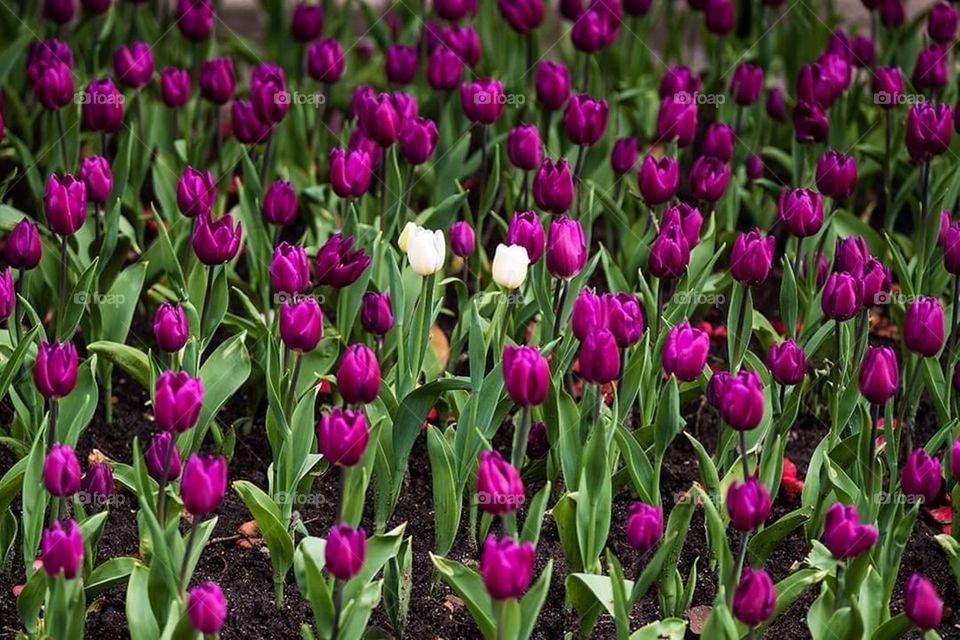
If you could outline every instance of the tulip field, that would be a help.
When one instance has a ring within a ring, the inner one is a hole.
[[[0,638],[176,640],[201,638],[682,640],[960,638],[960,157],[959,10],[945,1],[641,0],[299,0],[245,4],[205,0],[23,0],[0,4]]]

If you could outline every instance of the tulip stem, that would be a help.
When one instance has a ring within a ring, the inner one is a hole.
[[[884,217],[884,229],[889,231],[893,225],[894,219],[892,207],[892,169],[893,165],[892,160],[893,155],[892,151],[893,139],[893,113],[891,109],[885,109],[885,122],[886,126],[885,137],[884,185],[885,204]]]
[[[875,491],[875,464],[876,450],[877,426],[879,419],[880,405],[871,403],[871,427],[870,440],[868,446],[868,455],[867,459],[868,471],[868,482],[867,486],[871,515],[877,498]]]
[[[743,470],[743,477],[745,482],[749,478],[751,474],[750,472],[747,451],[747,447],[745,431],[739,429],[738,433],[739,437],[739,445],[741,452],[741,458]]]
[[[516,430],[511,462],[515,469],[520,470],[524,460],[525,452],[529,436],[531,421],[530,410],[529,406],[525,405],[521,409],[520,427]]]
[[[568,292],[568,282],[565,280],[559,280],[555,292],[556,309],[554,326],[553,331],[553,339],[556,340],[559,334],[562,316],[562,312]]]
[[[343,582],[339,579],[335,578],[334,585],[333,603],[334,605],[334,616],[333,627],[331,635],[331,640],[337,640],[339,635],[340,623],[340,616],[342,607],[343,591],[344,587]]]
[[[51,447],[57,442],[57,436],[56,434],[58,417],[59,399],[54,397],[49,400],[48,430],[49,438],[48,446]]]
[[[192,523],[180,569],[178,582],[181,595],[184,591],[186,586],[186,577],[189,560],[196,542],[196,539],[200,521],[199,515],[195,515]]]
[[[199,373],[200,358],[203,350],[204,331],[208,320],[212,295],[211,295],[214,284],[215,266],[207,266],[207,272],[206,287],[204,293],[199,331],[199,340],[197,360],[197,369]]]
[[[412,374],[414,385],[418,379],[425,355],[427,338],[424,334],[429,332],[428,317],[432,315],[433,298],[436,274],[430,274],[423,279],[423,289],[419,300],[420,308],[416,333],[414,337],[415,348],[412,357]]]
[[[479,216],[484,213],[480,208],[483,203],[487,179],[487,127],[484,125],[480,125],[481,162],[480,173],[478,207]]]
[[[269,162],[272,149],[273,135],[272,129],[267,135],[261,160],[260,175],[261,190],[265,192],[267,187],[266,182],[268,176]]]
[[[954,299],[951,312],[951,319],[949,327],[950,334],[949,347],[944,350],[945,379],[950,380],[949,364],[950,356],[954,351],[957,345],[958,331],[960,331],[960,327],[958,327],[958,307],[960,307],[960,274],[957,274],[954,279]]]
[[[739,584],[742,576],[743,569],[745,565],[749,538],[749,531],[745,531],[741,533],[740,540],[740,546],[736,571],[734,578],[734,585]],[[731,591],[729,595],[732,604],[733,591]]]
[[[58,315],[56,325],[58,340],[61,336],[62,326],[67,307],[66,294],[67,269],[68,255],[68,236],[64,235],[61,240],[60,270],[59,275],[59,299],[62,306]]]
[[[166,523],[166,487],[172,462],[173,451],[176,445],[172,432],[166,451],[162,476],[158,482],[158,495],[157,512],[160,525],[164,527]]]
[[[287,420],[292,424],[293,412],[295,405],[297,383],[301,373],[302,365],[302,353],[299,351],[294,351],[294,366],[287,393],[286,406]]]
[[[921,208],[920,225],[920,246],[918,266],[918,281],[917,290],[922,291],[927,269],[927,265],[929,258],[928,254],[930,249],[927,245],[927,226],[929,222],[929,187],[931,162],[928,158],[921,166],[920,171]],[[939,226],[939,219],[936,221]]]
[[[69,172],[70,168],[68,160],[68,153],[66,145],[66,137],[63,117],[62,110],[58,109],[56,112],[56,119],[59,137],[59,142],[61,149],[62,161],[62,165],[65,173]]]
[[[584,161],[586,149],[585,145],[579,145],[575,163],[574,176],[574,182],[576,190],[577,202],[577,215],[578,217],[582,216],[582,193],[583,191],[581,181],[582,168]]]

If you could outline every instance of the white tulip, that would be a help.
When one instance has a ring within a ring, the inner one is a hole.
[[[445,261],[445,239],[442,231],[438,230],[433,231],[415,226],[407,234],[407,257],[414,272],[421,276],[426,276],[434,274],[442,269]]]
[[[492,266],[492,275],[495,282],[506,289],[515,289],[523,283],[527,274],[529,263],[529,257],[525,247],[518,245],[510,245],[498,244]]]
[[[410,220],[404,227],[398,239],[398,246],[402,252],[406,253],[409,239],[411,232],[420,227]]]

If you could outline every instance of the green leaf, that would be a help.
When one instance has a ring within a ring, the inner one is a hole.
[[[57,440],[74,448],[80,435],[92,419],[98,403],[99,395],[95,372],[96,368],[96,356],[92,356],[79,367],[77,383],[71,393],[60,400],[60,422],[57,426]]]
[[[519,632],[517,636],[518,640],[525,640],[531,636],[549,589],[553,565],[553,561],[549,559],[539,578],[522,597],[519,602],[521,617]]]
[[[464,602],[483,636],[489,640],[496,636],[496,628],[492,601],[487,593],[479,574],[458,562],[437,556],[431,553],[430,558],[439,574]]]
[[[131,640],[157,640],[161,634],[150,603],[149,586],[149,568],[138,562],[134,565],[129,578],[126,595],[126,615],[128,627],[131,635]]]
[[[431,425],[427,431],[427,442],[431,468],[435,522],[436,552],[441,555],[448,553],[456,537],[461,517],[462,507],[462,497],[455,473],[455,463],[452,445],[455,429],[448,428],[444,434]]]
[[[91,599],[103,591],[107,590],[121,584],[128,579],[134,569],[139,563],[135,558],[125,556],[110,559],[95,568],[87,578],[84,583],[87,598]]]
[[[680,400],[679,387],[675,377],[671,375],[663,388],[660,398],[655,427],[655,443],[657,456],[662,457],[675,436],[681,431],[685,423],[680,411]]]
[[[148,264],[144,261],[140,261],[123,270],[119,276],[102,299],[94,299],[95,304],[109,307],[106,313],[101,313],[100,339],[121,343],[126,340],[137,304],[139,300]]]
[[[106,341],[97,341],[86,346],[89,353],[101,356],[118,366],[127,374],[146,389],[151,390],[150,369],[149,357],[142,351],[129,345]]]
[[[242,480],[233,482],[232,486],[253,516],[262,535],[270,551],[270,557],[274,572],[274,582],[283,580],[293,561],[294,550],[292,537],[287,528],[286,524],[281,521],[279,509],[270,497],[255,485],[247,481]]]
[[[199,376],[203,384],[204,394],[204,401],[196,426],[184,435],[188,436],[186,451],[193,452],[199,450],[210,424],[220,409],[242,386],[250,375],[251,367],[249,355],[245,343],[246,333],[242,332],[226,340],[207,358],[200,370]]]
[[[748,544],[750,558],[757,562],[765,562],[776,545],[799,527],[804,525],[809,519],[813,511],[812,507],[802,507],[781,517],[774,523],[766,527],[751,538]]]
[[[667,618],[663,620],[650,623],[639,629],[630,635],[630,640],[682,640],[686,637],[687,621],[677,618]]]

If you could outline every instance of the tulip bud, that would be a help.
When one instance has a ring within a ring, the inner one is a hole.
[[[9,269],[3,269],[0,273],[0,321],[7,320],[15,308],[16,304],[16,289]]]
[[[168,432],[162,432],[154,435],[145,454],[145,459],[149,475],[158,482],[163,482],[164,470],[169,450],[170,461],[166,477],[166,483],[177,479],[180,474],[181,458],[172,433]]]
[[[560,62],[542,61],[538,66],[537,75],[535,80],[537,100],[544,108],[551,111],[560,109],[565,104],[571,93],[571,83],[568,68]]]
[[[79,177],[84,183],[89,201],[102,204],[108,199],[113,187],[113,177],[109,161],[101,156],[90,156],[82,159]]]
[[[68,174],[61,179],[52,173],[47,180],[44,198],[44,209],[48,226],[56,233],[62,236],[72,235],[82,227],[86,218],[87,206],[87,190],[84,182]]]
[[[620,353],[615,339],[612,333],[605,328],[587,334],[582,342],[579,355],[580,371],[582,377],[585,381],[598,384],[605,384],[613,381],[619,376],[621,363]]]
[[[769,273],[772,263],[773,255],[776,248],[776,242],[774,236],[763,236],[758,228],[737,237],[732,248],[730,260],[730,271],[733,278],[748,286],[758,285],[765,281]]]
[[[446,46],[437,46],[430,54],[427,66],[427,76],[430,87],[438,91],[452,91],[460,84],[462,76],[463,62],[458,54]]]
[[[490,596],[496,600],[518,599],[526,590],[532,579],[535,549],[531,542],[517,544],[512,538],[506,537],[498,541],[494,535],[490,533],[485,542],[480,561],[480,574],[485,587]]]
[[[825,316],[829,319],[840,321],[844,321],[853,317],[863,304],[863,293],[862,284],[856,277],[844,272],[838,272],[829,276],[821,297],[821,308]]]
[[[279,326],[281,339],[286,347],[298,353],[308,352],[315,349],[323,335],[323,316],[318,302],[312,296],[296,300],[292,300],[280,307],[280,322]]]
[[[834,268],[838,271],[847,273],[859,277],[863,274],[866,264],[871,258],[866,241],[862,236],[849,236],[837,240],[834,261]]]
[[[936,458],[932,457],[922,448],[917,448],[909,455],[901,473],[901,488],[905,496],[917,498],[921,497],[928,503],[933,502],[938,497],[942,484],[942,471],[940,461]]]
[[[329,463],[345,467],[355,466],[360,461],[366,449],[369,436],[365,415],[360,411],[356,412],[338,408],[333,408],[330,413],[323,416],[318,424],[317,437],[319,451]]]
[[[328,571],[337,579],[342,581],[348,580],[358,574],[363,567],[366,558],[367,540],[363,529],[354,529],[347,524],[343,523],[333,527],[328,534],[325,547],[325,564]]]
[[[32,73],[36,78],[33,83],[34,92],[39,102],[48,110],[57,110],[70,104],[74,97],[74,86],[71,66],[57,59],[52,59],[47,61],[38,62],[33,68]]]
[[[708,156],[701,156],[694,161],[689,174],[689,188],[694,198],[711,202],[715,202],[721,198],[729,182],[731,175],[731,168],[719,158]]]
[[[764,392],[762,380],[757,372],[741,370],[738,374],[729,378],[722,387],[722,397],[720,401],[720,412],[725,422],[737,431],[747,431],[756,428],[762,419],[764,411]]]
[[[545,236],[543,226],[540,222],[535,212],[527,210],[514,213],[508,226],[507,239],[507,244],[523,246],[526,250],[531,264],[535,264],[542,257],[545,246]]]
[[[183,306],[164,303],[158,306],[153,319],[153,331],[154,337],[160,349],[166,352],[173,353],[180,351],[187,343],[190,333],[188,320]]]
[[[499,80],[489,79],[481,79],[470,82],[463,82],[460,87],[461,105],[465,116],[472,122],[487,125],[491,124],[500,118],[504,110],[506,103],[503,86]]]
[[[379,393],[381,372],[377,358],[373,351],[363,344],[353,344],[348,347],[342,357],[336,375],[337,387],[346,404],[366,404],[374,401]]]
[[[105,503],[113,493],[115,487],[113,473],[111,467],[104,463],[95,463],[90,465],[87,472],[84,476],[82,484],[82,488],[88,502],[100,503],[101,504]]]
[[[328,285],[337,288],[343,288],[355,282],[371,262],[371,258],[366,255],[363,248],[352,249],[354,240],[352,236],[345,237],[340,233],[335,233],[319,250],[316,257],[316,280],[318,285]]]
[[[202,214],[197,219],[192,238],[192,246],[196,255],[200,262],[208,266],[213,266],[226,263],[233,259],[239,250],[242,232],[242,224],[238,221],[234,228],[232,214],[226,214],[219,219],[213,220],[209,214]]]
[[[942,622],[944,604],[932,582],[922,575],[915,573],[907,581],[904,588],[904,611],[909,621],[924,631],[932,630]]]
[[[412,46],[392,45],[387,48],[385,56],[385,71],[388,82],[395,84],[406,84],[412,82],[417,72],[418,54],[417,48]]]
[[[775,343],[771,345],[767,361],[767,365],[773,378],[779,383],[785,385],[793,385],[801,382],[805,374],[805,352],[793,340],[789,339],[779,344]]]
[[[7,239],[4,248],[4,256],[11,267],[22,270],[29,270],[36,267],[42,256],[42,248],[37,225],[25,218],[15,225]]]
[[[675,97],[679,95],[692,96],[699,92],[701,83],[699,76],[695,75],[687,66],[681,65],[674,65],[667,70],[661,79],[658,90],[660,99],[668,97]]]
[[[310,288],[310,263],[305,251],[302,247],[295,246],[282,241],[275,249],[270,266],[271,285],[275,293],[282,294],[299,294]]]
[[[222,590],[216,583],[206,582],[189,590],[187,605],[187,616],[193,629],[202,634],[211,636],[219,633],[223,627],[227,614],[227,606]]]
[[[567,136],[574,144],[582,146],[590,146],[596,143],[603,135],[606,126],[608,109],[607,100],[596,101],[585,93],[572,95],[567,104],[563,118],[563,125]]]
[[[960,274],[960,222],[954,224],[950,224],[948,219],[946,230],[942,232],[942,240],[939,244],[943,245],[944,255],[944,266],[946,271],[954,275]]]
[[[74,16],[75,10],[73,0],[43,0],[42,7],[42,12],[44,17],[60,25],[64,25],[70,22]]]
[[[626,528],[627,538],[630,544],[641,553],[646,553],[655,547],[662,537],[664,524],[662,507],[647,504],[640,502],[633,502],[628,506]]]
[[[726,508],[732,524],[737,530],[746,532],[758,528],[763,525],[771,510],[771,504],[769,492],[766,486],[751,475],[743,482],[734,480],[729,487],[726,500]]]
[[[703,139],[702,146],[702,155],[715,157],[726,163],[733,157],[735,141],[735,135],[731,127],[726,124],[721,122],[717,122],[712,124],[708,127]]]
[[[155,392],[154,405],[155,422],[160,430],[181,433],[196,425],[203,402],[203,384],[199,378],[191,378],[184,370],[177,373],[166,371],[157,379]]]
[[[542,145],[537,127],[533,125],[522,123],[509,131],[507,139],[507,151],[510,162],[516,167],[528,171],[538,168],[542,161]]]
[[[930,102],[924,101],[915,105],[908,111],[906,127],[906,145],[912,159],[916,162],[923,162],[934,156],[942,154],[949,148],[953,133],[951,108],[944,103],[935,106]]]
[[[653,206],[665,203],[674,197],[679,186],[679,164],[676,159],[666,156],[656,159],[651,155],[647,155],[642,164],[638,176],[638,184],[641,195],[647,204]]]
[[[894,108],[900,104],[903,91],[903,81],[900,69],[897,67],[879,66],[874,69],[872,83],[873,99],[875,104],[885,109],[889,109]]]
[[[719,411],[724,398],[724,387],[731,378],[730,372],[726,371],[716,371],[711,376],[708,382],[705,392],[705,397],[710,405]]]
[[[363,294],[360,314],[361,324],[366,332],[379,336],[385,335],[394,325],[394,317],[389,293],[378,293],[370,291]]]
[[[678,278],[686,268],[690,257],[690,246],[679,222],[662,225],[659,233],[651,245],[647,267],[650,273],[659,279]]]
[[[330,150],[330,182],[333,190],[340,198],[360,197],[368,190],[372,175],[372,161],[366,151],[360,150],[344,152],[341,148],[335,148]]]
[[[609,329],[621,349],[625,349],[639,341],[644,329],[644,321],[640,302],[636,295],[629,293],[618,293],[607,298],[607,303],[609,318]]]
[[[307,69],[309,74],[314,80],[326,84],[336,83],[342,76],[345,66],[345,57],[341,44],[334,38],[322,38],[310,46],[307,53]]]
[[[764,73],[762,68],[748,63],[739,63],[736,68],[730,83],[730,92],[734,98],[735,103],[740,106],[749,106],[757,102],[763,87],[764,79]]]
[[[763,570],[744,567],[740,581],[734,594],[733,609],[734,616],[742,623],[751,627],[764,623],[772,617],[776,609],[776,589],[770,576]]]
[[[829,134],[830,125],[822,107],[814,101],[798,100],[793,113],[793,123],[797,142],[801,143],[816,142],[823,142]]]
[[[178,207],[182,214],[189,218],[195,218],[210,214],[216,198],[216,185],[212,175],[209,171],[202,173],[189,165],[178,179],[177,188],[177,201]]]
[[[853,62],[857,67],[870,69],[876,57],[875,44],[873,40],[868,36],[856,36],[852,42]]]
[[[266,142],[271,130],[270,124],[262,122],[255,112],[253,105],[249,99],[234,100],[231,106],[231,126],[234,137],[242,144],[260,144]]]
[[[657,136],[659,143],[664,144],[676,140],[678,147],[682,148],[690,145],[694,139],[697,127],[697,105],[691,94],[679,94],[675,96],[669,96],[662,99],[657,120]]]
[[[583,288],[574,302],[571,315],[572,330],[576,338],[582,342],[590,333],[608,329],[608,298],[595,293],[587,288]]]
[[[734,26],[736,17],[734,7],[730,0],[707,0],[704,8],[705,20],[707,28],[711,33],[718,35],[727,35],[732,31]]]
[[[704,332],[691,326],[689,322],[685,320],[670,329],[665,340],[662,357],[663,368],[667,375],[675,375],[679,381],[688,382],[697,379],[703,371],[710,348],[710,337]]]
[[[542,0],[498,0],[497,4],[501,15],[514,30],[522,34],[527,33],[536,28],[542,23],[544,15],[544,8]]]
[[[322,5],[312,5],[302,1],[296,4],[291,16],[291,34],[297,42],[306,43],[310,42],[319,36],[323,29],[324,23],[324,14]]]
[[[282,68],[272,64],[260,64],[252,71],[250,98],[254,112],[261,121],[270,125],[277,124],[283,120],[289,109],[289,95],[287,91],[286,77]]]
[[[185,465],[180,485],[180,493],[185,510],[195,517],[203,517],[215,511],[219,506],[225,494],[227,479],[226,459],[219,456],[200,456],[192,454]]]
[[[549,158],[545,158],[534,178],[532,191],[534,199],[538,207],[555,214],[562,214],[568,210],[573,200],[574,192],[573,178],[567,160],[563,158],[558,159],[556,164]]]
[[[878,532],[874,526],[861,523],[855,506],[835,503],[828,510],[825,517],[823,540],[826,547],[830,550],[833,557],[839,560],[854,558],[858,556],[875,544],[878,538]]]
[[[466,17],[475,15],[477,8],[476,0],[433,0],[433,7],[438,16],[446,20],[452,21],[456,21]]]
[[[947,54],[941,46],[935,44],[919,51],[912,78],[912,83],[919,90],[938,90],[944,87],[948,79]]]
[[[753,181],[762,178],[764,173],[764,167],[763,162],[760,156],[756,154],[750,154],[745,161],[746,172],[748,180]]]
[[[616,174],[621,175],[632,172],[637,163],[638,153],[638,142],[636,137],[627,137],[619,138],[615,141],[611,155],[611,167]]]
[[[954,480],[960,480],[960,436],[953,443],[950,454],[950,464],[951,474]]]
[[[276,180],[269,187],[265,193],[262,208],[264,219],[271,224],[280,225],[289,224],[295,218],[297,211],[297,201],[296,194],[291,184],[284,180]]]
[[[452,253],[460,257],[468,257],[474,253],[476,243],[474,230],[466,221],[459,221],[450,226],[450,241]]]
[[[68,341],[61,344],[58,340],[52,344],[42,340],[39,346],[33,374],[34,383],[40,393],[47,399],[64,397],[70,394],[76,384],[78,363],[76,350],[72,343]]]
[[[123,112],[124,98],[109,78],[91,80],[87,86],[82,98],[81,118],[84,128],[88,130],[109,133],[115,132],[123,122]]]
[[[526,452],[531,459],[542,459],[549,451],[550,445],[547,430],[544,423],[539,421],[531,423]]]
[[[945,334],[944,313],[939,299],[931,297],[922,297],[909,304],[906,310],[904,320],[904,343],[911,352],[927,357],[935,357],[943,346]]]
[[[515,289],[521,285],[526,277],[529,264],[529,259],[525,247],[518,245],[510,245],[498,244],[492,265],[492,275],[494,282],[506,289]]]
[[[232,59],[223,57],[206,60],[201,65],[199,82],[201,91],[201,95],[204,99],[217,105],[224,105],[233,97],[236,82],[234,65]]]
[[[820,157],[816,170],[816,182],[818,190],[825,196],[838,200],[844,200],[852,194],[856,186],[857,172],[856,160],[852,157],[835,151],[830,151]]]
[[[820,194],[812,190],[804,188],[797,188],[793,189],[786,189],[781,193],[778,204],[778,212],[780,219],[789,232],[798,237],[806,237],[816,234],[822,225],[823,217],[823,208]]]
[[[171,108],[179,108],[185,106],[189,101],[191,92],[190,75],[187,70],[170,66],[166,66],[161,72],[160,85],[160,91],[161,97],[165,105]]]
[[[67,519],[62,526],[60,521],[54,521],[52,528],[43,532],[41,547],[41,559],[44,569],[49,576],[55,577],[62,573],[67,580],[75,578],[81,570],[84,554],[84,542],[80,531],[73,519]]]
[[[439,136],[436,125],[433,121],[418,116],[407,121],[401,133],[398,146],[401,154],[410,164],[417,165],[424,163],[434,152]]]
[[[425,277],[436,273],[442,269],[445,261],[445,241],[442,231],[438,230],[433,231],[415,226],[408,235],[407,242],[407,257],[411,267],[416,274]]]
[[[549,271],[554,277],[569,280],[579,273],[583,268],[586,262],[587,252],[583,229],[580,221],[560,216],[551,222],[546,251],[546,264]]]
[[[43,483],[48,492],[55,497],[67,498],[73,495],[80,489],[81,481],[81,474],[79,462],[72,448],[56,442],[46,456],[43,467]]]
[[[200,42],[208,38],[212,29],[214,16],[211,0],[179,0],[175,14],[177,26],[183,35],[188,39],[195,42]]]
[[[545,400],[549,389],[549,371],[547,362],[536,347],[528,346],[515,347],[507,344],[503,352],[502,364],[504,383],[511,400],[517,405],[522,407],[542,404]]]
[[[887,402],[895,393],[899,385],[899,369],[894,351],[889,347],[870,347],[865,354],[859,379],[859,385],[861,393],[871,404],[881,405]]]
[[[118,81],[125,86],[136,89],[141,88],[150,82],[154,71],[154,61],[152,52],[149,46],[143,42],[134,42],[131,46],[122,45],[113,51],[113,68]]]
[[[681,229],[691,250],[699,244],[700,240],[700,232],[703,220],[699,210],[685,203],[681,203],[667,208],[662,216],[661,225],[661,229],[673,225],[678,225]]]
[[[774,87],[769,90],[765,107],[768,116],[774,120],[782,122],[786,119],[786,102],[783,91],[780,87]]]
[[[957,34],[958,22],[958,13],[956,9],[946,2],[940,2],[931,8],[927,22],[927,31],[933,41],[941,45],[948,45],[953,41]]]
[[[477,472],[476,499],[480,509],[485,512],[495,516],[501,516],[518,510],[524,501],[524,487],[518,472],[498,451],[483,451],[480,456]]]

